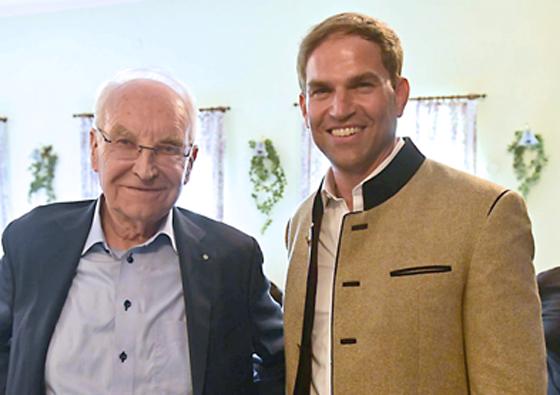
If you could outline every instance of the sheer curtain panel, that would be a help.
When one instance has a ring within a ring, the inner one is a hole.
[[[410,136],[422,152],[428,157],[464,171],[474,174],[476,170],[476,121],[478,100],[485,95],[469,95],[467,96],[431,97],[411,99],[407,106],[403,115],[398,124],[397,134],[403,136]]]
[[[74,117],[79,121],[80,145],[81,192],[82,198],[97,198],[100,192],[100,189],[97,174],[92,170],[90,156],[89,133],[92,127],[94,118],[93,119],[93,114],[87,113],[75,114]]]
[[[223,220],[224,216],[224,151],[225,147],[224,116],[229,107],[200,108],[199,121],[200,126],[196,140],[199,150],[190,179],[179,198],[178,205],[218,220]]]
[[[0,116],[0,234],[1,234],[8,221],[9,215],[9,209],[10,195],[8,190],[9,184],[9,174],[8,170],[9,162],[9,148],[7,132],[7,118]]]

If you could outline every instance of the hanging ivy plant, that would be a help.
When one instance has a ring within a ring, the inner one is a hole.
[[[544,150],[544,142],[542,137],[539,133],[534,135],[536,141],[531,144],[523,144],[522,140],[523,132],[519,130],[515,132],[514,141],[508,147],[508,152],[513,153],[513,168],[517,179],[519,183],[518,189],[526,199],[530,190],[538,181],[540,178],[542,170],[547,163],[548,159]]]
[[[285,188],[287,184],[286,178],[277,153],[270,138],[262,141],[249,140],[249,145],[253,152],[251,160],[249,175],[253,188],[251,195],[255,202],[258,210],[266,216],[266,220],[261,229],[261,234],[263,234],[272,222],[271,213],[273,208],[277,203],[283,197]]]
[[[32,156],[33,161],[28,169],[29,169],[33,177],[33,179],[29,187],[28,196],[29,200],[31,200],[32,196],[42,190],[46,193],[46,201],[49,202],[55,201],[56,197],[53,186],[55,171],[58,160],[58,155],[54,153],[52,145],[46,145],[38,148],[33,151]]]

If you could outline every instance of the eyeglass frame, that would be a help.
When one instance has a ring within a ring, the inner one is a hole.
[[[188,158],[192,152],[193,144],[191,144],[184,146],[185,149],[189,148],[186,152],[165,154],[161,147],[157,147],[147,146],[130,141],[135,146],[135,150],[138,154],[136,160],[140,155],[143,150],[148,150],[153,152],[155,157],[166,158],[164,157],[174,158],[172,157],[183,158]],[[95,126],[91,126],[93,130],[98,132],[106,143],[114,145],[115,141],[111,139],[107,132],[100,128]]]

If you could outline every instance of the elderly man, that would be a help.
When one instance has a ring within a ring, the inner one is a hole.
[[[298,59],[301,111],[316,144],[332,163],[319,190],[302,204],[290,221],[287,236],[290,264],[287,280],[285,304],[286,369],[288,394],[544,394],[546,386],[544,345],[532,259],[533,247],[530,224],[523,201],[516,193],[425,158],[409,139],[395,137],[396,125],[409,97],[409,83],[401,76],[402,50],[397,35],[386,25],[365,15],[347,13],[330,17],[311,30],[301,43]]]
[[[121,72],[101,89],[96,105],[96,123],[90,134],[92,167],[98,173],[103,193],[97,200],[54,204],[37,208],[8,226],[3,235],[4,256],[0,264],[0,392],[10,394],[222,394],[281,393],[283,389],[283,347],[281,310],[269,295],[269,284],[262,271],[262,255],[255,240],[228,226],[174,206],[197,155],[197,147],[193,143],[197,116],[192,100],[180,83],[158,72],[138,71]]]

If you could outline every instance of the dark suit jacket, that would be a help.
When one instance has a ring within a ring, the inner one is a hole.
[[[544,327],[547,353],[548,387],[547,395],[560,395],[560,266],[541,273],[537,277],[542,306],[542,315]]]
[[[281,309],[269,296],[269,283],[262,273],[262,255],[255,240],[228,226],[179,208],[174,208],[174,229],[180,261],[187,319],[193,389],[195,395],[210,394],[224,394],[283,393],[283,338]],[[38,207],[9,225],[4,232],[2,240],[5,254],[0,263],[0,392],[12,395],[44,394],[44,366],[49,343],[74,277],[81,252],[90,228],[94,212],[94,201],[71,202]],[[203,259],[202,254],[207,254],[209,259]]]

